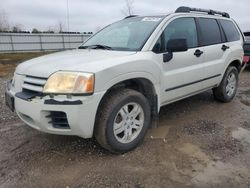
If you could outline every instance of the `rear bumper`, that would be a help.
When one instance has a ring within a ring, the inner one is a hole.
[[[250,56],[244,56],[243,62],[246,63],[250,63]]]

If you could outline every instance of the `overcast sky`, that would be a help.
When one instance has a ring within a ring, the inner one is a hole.
[[[59,22],[63,23],[65,30],[67,30],[67,0],[0,0],[0,11],[4,10],[7,14],[8,19],[11,25],[18,24],[22,25],[23,29],[32,30],[32,28],[36,28],[40,30],[48,30],[49,28],[54,29],[59,28]],[[243,31],[250,30],[250,0],[182,0],[134,0],[133,9],[134,14],[144,15],[157,14],[163,14],[173,12],[178,6],[187,6],[213,9],[228,12],[238,23]],[[123,18],[124,16],[121,10],[124,8],[125,4],[124,0],[69,0],[69,13],[70,31],[78,31],[82,32],[87,31],[94,31],[108,24]]]

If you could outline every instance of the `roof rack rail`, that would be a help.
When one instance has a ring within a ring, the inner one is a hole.
[[[194,8],[182,6],[182,7],[177,8],[175,12],[176,13],[186,13],[195,12],[199,12],[208,13],[210,15],[220,15],[224,17],[230,18],[230,15],[228,13],[224,12],[217,11],[209,9]]]
[[[135,17],[139,16],[137,15],[130,15],[124,18],[125,19]]]

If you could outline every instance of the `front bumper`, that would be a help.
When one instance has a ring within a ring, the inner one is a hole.
[[[53,134],[68,135],[74,135],[79,136],[85,138],[90,138],[93,136],[95,117],[97,111],[98,105],[105,92],[96,93],[90,96],[72,96],[70,99],[63,95],[54,96],[53,99],[48,96],[40,97],[36,97],[32,99],[26,100],[20,98],[15,92],[10,89],[7,89],[6,92],[9,97],[5,98],[7,102],[8,98],[14,97],[14,104],[15,110],[20,119],[24,122],[31,127],[40,131]],[[66,116],[69,127],[67,128],[60,127],[60,128],[54,126],[51,122],[51,113],[59,112],[67,115]]]

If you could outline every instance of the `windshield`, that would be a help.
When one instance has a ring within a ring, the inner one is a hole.
[[[78,48],[93,48],[102,47],[101,49],[117,50],[128,51],[137,51],[141,50],[147,40],[154,30],[162,20],[164,16],[159,16],[155,17],[134,17],[125,19],[110,25],[105,28],[96,34],[88,40],[81,46]]]

